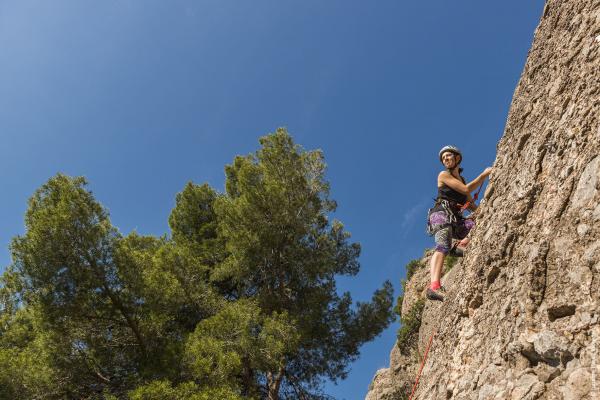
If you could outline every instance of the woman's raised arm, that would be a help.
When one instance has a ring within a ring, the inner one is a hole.
[[[488,167],[476,178],[472,181],[467,184],[466,185],[456,178],[448,171],[443,171],[439,173],[438,179],[438,183],[442,183],[451,188],[463,194],[468,195],[472,192],[489,176],[492,171],[492,167]]]
[[[492,171],[492,167],[487,167],[477,178],[467,184],[468,189],[469,193],[472,192],[483,183],[486,178],[490,175]]]

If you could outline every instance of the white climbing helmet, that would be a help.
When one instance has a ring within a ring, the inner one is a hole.
[[[440,162],[442,162],[442,157],[443,153],[447,152],[451,152],[459,156],[460,158],[458,162],[457,161],[457,165],[461,163],[463,157],[461,152],[456,146],[450,145],[446,145],[448,146],[445,146],[440,150],[439,155]]]

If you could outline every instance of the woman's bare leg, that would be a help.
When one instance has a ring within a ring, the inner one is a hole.
[[[445,258],[445,254],[441,252],[436,251],[432,257],[430,263],[431,279],[431,283],[435,282],[440,281],[443,263]]]

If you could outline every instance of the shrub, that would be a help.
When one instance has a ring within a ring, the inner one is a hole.
[[[385,394],[382,396],[382,400],[408,400],[410,395],[411,389],[410,385],[404,384],[399,388],[394,391],[395,392]]]
[[[406,281],[409,281],[417,270],[419,268],[423,266],[423,265],[420,259],[412,259],[406,266]]]
[[[404,292],[403,290],[402,294],[397,297],[396,304],[393,310],[393,312],[401,318],[402,316],[402,305],[404,296]],[[404,280],[401,281],[403,287],[404,289]]]
[[[406,355],[410,355],[410,350],[416,346],[418,335],[421,324],[422,313],[424,308],[425,303],[424,299],[419,299],[411,308],[405,317],[401,315],[401,325],[397,335],[397,344],[402,354]]]
[[[419,268],[424,267],[420,259],[413,259],[407,263],[405,267],[406,271],[406,279],[401,279],[401,284],[402,290],[401,295],[398,296],[395,307],[394,306],[393,312],[402,318],[402,304],[407,282],[411,279],[414,274]]]
[[[445,271],[443,272],[447,272],[449,271],[454,267],[458,260],[458,257],[447,255],[444,262],[445,264]]]

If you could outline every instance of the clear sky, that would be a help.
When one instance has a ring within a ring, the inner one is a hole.
[[[97,199],[110,211],[113,223],[125,234],[136,229],[139,233],[158,235],[168,232],[167,219],[176,195],[187,181],[206,182],[221,191],[225,185],[223,167],[237,155],[256,151],[259,137],[285,125],[296,141],[308,149],[322,148],[329,166],[328,177],[339,206],[336,216],[363,246],[361,273],[355,278],[340,280],[341,289],[351,291],[356,300],[367,300],[386,278],[393,282],[398,293],[405,264],[433,243],[424,233],[425,212],[436,192],[435,177],[441,168],[436,154],[443,145],[453,143],[464,151],[465,178],[471,179],[494,161],[496,145],[502,134],[510,102],[543,8],[543,0],[375,1],[323,0],[153,1],[149,0],[57,1],[0,0],[0,185],[0,266],[10,264],[8,245],[12,237],[23,232],[23,216],[31,193],[57,172],[86,176]],[[398,326],[397,322],[372,343],[365,346],[347,381],[326,385],[327,392],[338,399],[363,399],[376,369],[386,366]]]

